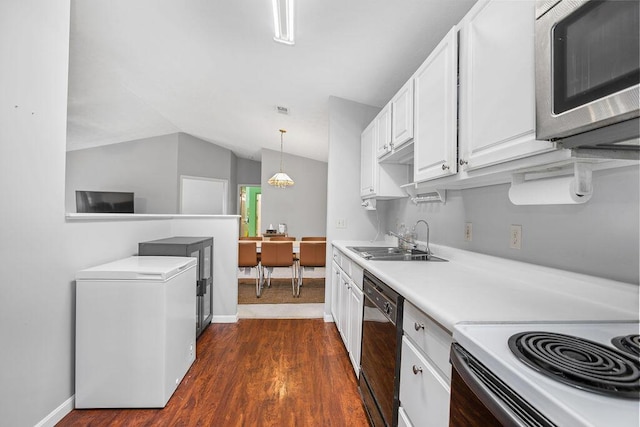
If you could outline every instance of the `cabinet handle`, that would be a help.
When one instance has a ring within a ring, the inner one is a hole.
[[[442,171],[447,170],[451,168],[445,164],[442,164],[442,170],[444,170]]]
[[[422,329],[425,329],[425,325],[424,324],[420,324],[416,322],[415,321],[414,326],[415,330],[418,331]]]
[[[387,150],[388,146],[386,143],[383,147],[384,150]]]
[[[463,159],[459,159],[459,165],[462,166],[469,164],[467,163],[469,162]]]
[[[419,367],[415,365],[413,365],[412,369],[414,374],[417,375],[420,373],[424,372],[423,371],[422,367]]]

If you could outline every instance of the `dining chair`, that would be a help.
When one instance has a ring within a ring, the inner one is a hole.
[[[238,267],[240,268],[247,269],[256,268],[256,296],[259,298],[261,294],[263,280],[262,277],[262,270],[260,266],[260,261],[257,252],[257,245],[255,241],[239,241],[238,246]]]
[[[297,239],[295,237],[287,236],[277,236],[279,237],[274,237],[270,238],[270,241],[281,242],[285,241],[289,241],[293,242]],[[296,264],[296,268],[297,270],[298,257],[296,253],[292,253],[294,254],[292,255],[294,264]]]
[[[303,271],[305,268],[312,269],[316,267],[325,267],[326,263],[326,241],[301,241],[300,246],[298,266],[297,291],[297,296],[299,296],[300,288],[303,283]]]
[[[312,237],[306,236],[301,238],[301,241],[326,241],[326,237],[324,236]]]
[[[265,276],[267,277],[267,287],[270,287],[271,275],[274,268],[285,267],[291,267],[292,275],[292,288],[293,296],[296,297],[296,266],[295,259],[293,255],[293,243],[290,241],[263,241],[261,245],[261,265],[263,270],[262,277],[262,281],[264,284]],[[264,271],[266,268],[266,274]]]
[[[262,236],[242,236],[244,237],[239,237],[239,240],[242,241],[261,241],[263,240]],[[258,262],[262,261],[261,260],[261,254],[259,253],[257,253]]]

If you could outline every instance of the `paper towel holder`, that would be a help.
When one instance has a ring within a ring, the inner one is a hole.
[[[573,162],[573,178],[571,181],[571,191],[575,196],[574,203],[584,203],[590,199],[593,191],[592,178],[592,162]],[[528,172],[537,174],[537,178],[526,179],[527,172],[516,173],[512,174],[512,180],[511,187],[509,191],[509,197],[512,203],[517,205],[524,204],[563,204],[564,202],[558,201],[554,201],[535,203],[522,203],[515,200],[513,195],[517,190],[536,183],[541,182],[543,178],[557,177],[559,175],[568,175],[566,170],[555,171],[545,170],[547,171]]]
[[[376,210],[376,199],[366,199],[362,201],[361,206],[366,210]]]

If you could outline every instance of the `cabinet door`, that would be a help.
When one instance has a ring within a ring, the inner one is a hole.
[[[414,182],[419,182],[457,173],[457,32],[455,26],[438,45],[414,75],[415,97],[414,175]]]
[[[376,157],[374,156],[376,143],[377,122],[375,120],[362,132],[361,139],[361,197],[365,198],[375,196],[375,187]]]
[[[340,270],[337,265],[335,261],[332,261],[331,266],[331,313],[333,317],[335,323],[338,330],[340,329],[339,320],[340,320],[339,313],[339,306],[340,308],[339,299],[339,295],[341,283],[340,278]]]
[[[377,123],[376,152],[376,157],[379,158],[391,151],[391,104],[387,104],[380,112],[376,118]]]
[[[554,143],[535,140],[534,13],[534,2],[526,0],[520,1],[498,1],[480,0],[464,19],[461,31],[460,78],[460,162],[465,170],[494,164],[554,149]]]
[[[414,134],[413,105],[414,100],[413,81],[411,78],[398,92],[391,100],[392,112],[392,123],[391,127],[392,135],[392,148],[396,149],[413,138]]]
[[[362,330],[363,312],[363,291],[358,288],[352,281],[350,284],[350,299],[349,304],[350,322],[349,345],[348,352],[357,377],[358,375],[359,377],[361,353]]]
[[[340,287],[339,304],[340,308],[339,311],[340,325],[339,330],[343,341],[348,351],[349,349],[349,298],[350,298],[349,291],[349,278],[343,273],[340,274]]]
[[[424,356],[409,342],[407,338],[403,336],[402,349],[400,383],[400,400],[406,414],[413,424],[437,427],[448,427],[449,409],[450,385],[443,379]]]

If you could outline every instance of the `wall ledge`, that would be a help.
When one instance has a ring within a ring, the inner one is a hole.
[[[65,216],[66,221],[121,221],[144,220],[183,219],[236,219],[240,218],[240,215],[206,215],[174,214],[119,214],[115,213],[111,214],[105,213],[66,213]]]

